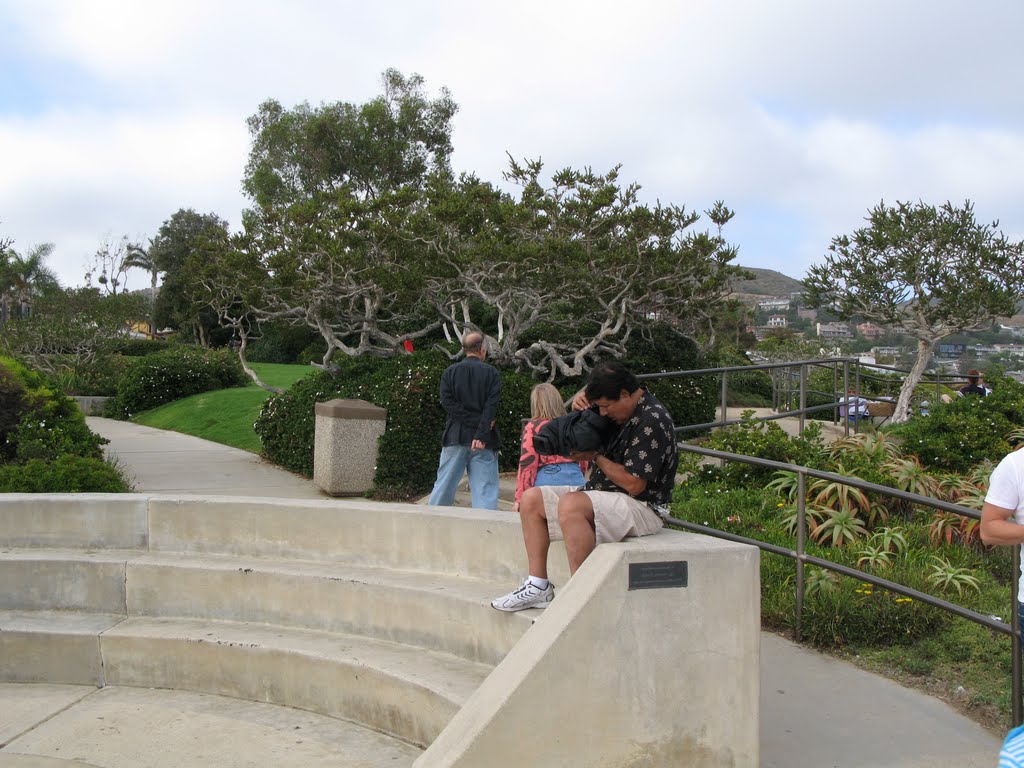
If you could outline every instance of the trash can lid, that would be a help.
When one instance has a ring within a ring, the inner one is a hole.
[[[387,410],[360,399],[336,399],[325,402],[319,402],[315,404],[315,415],[324,417],[357,420],[386,420]]]

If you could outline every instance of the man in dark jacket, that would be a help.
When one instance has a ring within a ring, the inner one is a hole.
[[[440,400],[447,413],[437,478],[429,500],[430,505],[451,506],[463,474],[468,470],[472,507],[484,509],[497,509],[498,495],[498,451],[500,438],[496,425],[496,416],[501,387],[500,375],[496,369],[485,362],[487,354],[483,334],[469,331],[463,338],[464,360],[448,367],[442,375],[440,387]]]

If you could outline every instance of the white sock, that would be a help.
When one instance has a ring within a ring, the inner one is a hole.
[[[548,579],[536,577],[531,575],[529,576],[529,580],[533,585],[539,589],[543,590],[547,588],[549,584]]]

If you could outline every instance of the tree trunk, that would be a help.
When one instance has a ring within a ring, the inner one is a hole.
[[[284,390],[262,382],[257,373],[251,368],[246,359],[247,333],[243,331],[240,334],[240,342],[238,350],[238,354],[241,366],[248,377],[258,386],[266,391],[276,394],[282,394]]]
[[[158,271],[154,268],[151,272],[151,287],[150,328],[150,340],[154,340],[156,338],[155,317],[155,310],[156,292],[158,276]]]
[[[897,400],[894,413],[891,420],[892,423],[904,423],[909,420],[911,413],[911,398],[915,388],[922,378],[933,348],[933,342],[919,339],[917,357],[908,376],[904,381]]]

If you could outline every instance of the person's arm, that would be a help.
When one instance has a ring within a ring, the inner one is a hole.
[[[463,406],[456,396],[456,388],[453,380],[457,374],[455,368],[449,368],[442,375],[440,385],[440,401],[442,406],[450,417],[460,422],[464,423],[469,416],[468,412]]]
[[[533,439],[534,425],[529,421],[524,427],[521,439],[521,453],[517,475],[517,485],[515,495],[515,511],[518,511],[518,507],[523,491],[535,485],[539,461],[539,457],[533,446]]]
[[[1024,525],[1017,524],[1014,519],[1015,510],[1001,507],[987,501],[983,506],[980,527],[980,538],[987,545],[1011,545],[1024,544]]]
[[[631,496],[636,496],[644,492],[647,487],[647,481],[632,474],[622,465],[601,454],[595,454],[592,460],[594,465],[598,467],[607,478],[621,488]]]

